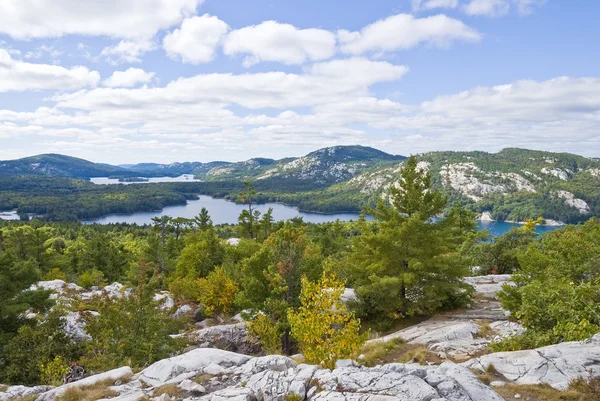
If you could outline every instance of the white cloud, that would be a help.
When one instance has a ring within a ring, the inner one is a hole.
[[[534,9],[545,4],[546,0],[469,0],[469,3],[463,6],[463,9],[467,14],[472,15],[494,17],[506,16],[514,5],[518,14],[523,15],[528,15],[533,13]]]
[[[459,0],[413,0],[412,9],[416,12],[422,10],[430,10],[438,8],[456,8],[459,4]]]
[[[60,66],[28,63],[12,59],[11,56],[7,51],[0,49],[0,92],[15,91],[37,90],[44,89],[69,90],[96,86],[100,79],[99,73],[82,66],[73,67],[68,69]]]
[[[510,8],[510,4],[509,0],[471,0],[468,4],[464,6],[464,11],[469,15],[473,15],[493,17],[498,17],[503,16],[509,13]]]
[[[44,54],[48,54],[49,58],[56,59],[65,52],[60,51],[56,49],[52,46],[42,45],[33,51],[29,51],[24,54],[24,59],[37,59],[41,58]]]
[[[545,4],[546,0],[513,0],[513,2],[517,8],[518,13],[522,15],[528,15],[532,13],[533,13],[535,7],[537,7],[541,6]]]
[[[103,81],[103,85],[109,87],[132,87],[139,83],[147,83],[151,81],[155,74],[154,72],[147,72],[142,69],[136,68],[130,68],[125,71],[116,71],[108,78]]]
[[[387,52],[408,49],[423,43],[444,47],[455,41],[475,42],[480,40],[481,36],[477,31],[460,21],[441,14],[424,18],[416,18],[409,14],[398,14],[368,25],[359,32],[352,32],[345,30],[338,31],[338,37],[341,44],[341,50],[345,53],[357,55],[369,52]]]
[[[352,83],[367,87],[377,82],[395,81],[401,78],[409,71],[408,67],[401,65],[394,65],[388,62],[378,61],[373,61],[363,58],[356,57],[348,59],[340,59],[327,62],[319,63],[313,65],[307,70],[314,76],[321,77],[339,82]]]
[[[126,40],[122,40],[113,46],[106,47],[101,51],[101,56],[105,56],[110,63],[114,65],[126,63],[138,63],[142,61],[141,58],[145,53],[152,51],[156,49],[156,45],[152,39],[140,38],[141,39]]]
[[[250,66],[257,63],[273,61],[288,64],[302,64],[308,61],[321,60],[333,57],[335,53],[336,39],[334,34],[328,31],[320,29],[299,29],[289,24],[280,23],[275,21],[265,21],[258,25],[245,27],[231,32],[226,37],[223,48],[226,55],[246,55],[244,66]]]
[[[61,95],[55,98],[61,107],[71,107],[92,110],[110,105],[117,101],[124,109],[128,107],[134,108],[157,102],[178,103],[185,105],[196,102],[233,103],[252,109],[266,108],[299,107],[340,101],[349,96],[363,96],[368,94],[368,86],[374,83],[399,79],[406,73],[406,67],[393,65],[387,62],[376,62],[358,58],[316,64],[304,74],[297,74],[278,72],[272,72],[249,74],[234,74],[224,73],[202,74],[188,78],[180,78],[160,88],[116,89],[100,88],[93,90]]]
[[[0,7],[0,33],[4,33],[16,39],[24,39],[50,37],[58,37],[69,34],[94,35],[102,35],[119,38],[149,38],[156,34],[159,30],[166,29],[180,22],[183,18],[195,14],[197,8],[204,0],[109,0],[97,1],[63,0],[44,1],[34,0],[2,0]]]
[[[182,61],[197,64],[211,62],[215,57],[217,48],[223,40],[224,35],[228,32],[229,28],[227,24],[216,17],[207,14],[186,19],[182,22],[181,27],[168,34],[163,41],[163,46],[169,56],[173,58],[180,57]]]

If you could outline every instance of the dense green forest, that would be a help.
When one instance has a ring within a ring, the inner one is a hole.
[[[330,312],[332,321],[343,319],[345,330],[328,334],[329,340],[336,357],[354,357],[367,334],[358,332],[360,324],[382,331],[409,318],[459,308],[471,301],[472,288],[461,279],[471,273],[471,266],[480,266],[481,273],[516,273],[516,287],[507,289],[502,301],[516,319],[522,319],[527,329],[524,335],[493,345],[499,349],[518,349],[588,336],[600,330],[597,268],[600,222],[595,220],[536,238],[533,221],[492,241],[488,234],[476,231],[472,212],[450,202],[441,191],[433,189],[430,175],[419,172],[416,159],[411,157],[399,173],[406,189],[391,188],[389,203],[381,198],[371,211],[377,220],[345,223],[306,224],[300,219],[274,223],[270,212],[262,214],[252,208],[258,192],[248,183],[237,194],[249,207],[240,214],[238,225],[214,226],[206,209],[193,219],[160,217],[150,227],[123,224],[84,226],[77,222],[0,222],[0,382],[26,384],[57,383],[70,361],[78,361],[95,373],[126,364],[138,368],[183,350],[186,341],[171,336],[191,326],[190,317],[175,318],[173,312],[179,305],[198,305],[197,319],[213,317],[222,321],[244,309],[249,331],[267,352],[290,354],[300,351],[323,362],[311,333],[330,333],[320,323]],[[69,298],[51,298],[48,290],[28,288],[39,280],[58,280],[80,285],[80,290],[68,287]],[[66,314],[82,312],[88,337],[77,338],[66,329]],[[90,291],[118,281],[129,289],[116,298],[100,295],[81,297],[81,291]],[[344,286],[355,288],[357,297],[348,310],[326,294],[340,294]],[[168,309],[153,295],[160,290],[169,290],[176,304]],[[447,218],[434,223],[430,219],[448,208]],[[226,242],[226,238],[239,237],[238,243]]]

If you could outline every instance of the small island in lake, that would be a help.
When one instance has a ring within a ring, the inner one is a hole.
[[[125,182],[129,183],[136,182],[149,182],[149,179],[144,177],[119,177],[117,181],[126,183]]]

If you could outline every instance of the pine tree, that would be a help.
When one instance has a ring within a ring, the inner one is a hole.
[[[396,186],[392,186],[389,202],[380,199],[375,210],[370,211],[380,223],[378,231],[366,231],[356,241],[352,258],[355,266],[356,288],[361,303],[363,314],[371,318],[381,320],[397,319],[418,314],[428,313],[449,303],[458,303],[468,298],[468,287],[460,279],[468,273],[468,267],[458,251],[467,233],[476,230],[473,223],[467,223],[460,208],[453,208],[448,217],[437,222],[433,219],[443,213],[447,200],[439,191],[433,189],[429,173],[419,170],[415,157],[410,157],[401,171],[401,178]]]

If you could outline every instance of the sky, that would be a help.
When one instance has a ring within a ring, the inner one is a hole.
[[[43,153],[59,153],[99,162],[112,163],[243,160],[255,157],[279,158],[302,155],[325,146],[360,144],[403,155],[440,150],[480,150],[494,152],[509,146],[571,153],[600,158],[600,6],[598,0],[300,0],[0,0],[0,159],[12,159]]]

